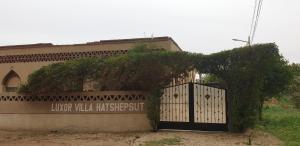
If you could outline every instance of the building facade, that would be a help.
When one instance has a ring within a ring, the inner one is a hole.
[[[140,43],[149,43],[155,47],[171,51],[183,51],[171,37],[156,37],[154,38],[144,38],[113,40],[107,40],[82,44],[62,45],[54,45],[49,43],[8,46],[0,46],[0,130],[42,130],[93,131],[117,132],[136,131],[148,131],[152,129],[151,123],[148,118],[147,98],[148,94],[143,91],[96,91],[90,86],[84,87],[84,92],[69,92],[37,94],[16,93],[21,84],[26,83],[29,75],[44,66],[54,63],[85,57],[107,57],[117,55],[125,54],[131,49]],[[222,130],[226,129],[227,123],[227,117],[226,90],[213,87],[194,82],[196,71],[190,71],[188,77],[181,79],[174,79],[170,86],[166,87],[160,101],[160,119],[158,128],[162,129],[209,130]]]
[[[18,88],[21,84],[26,82],[29,75],[33,72],[44,66],[54,63],[84,57],[96,57],[94,56],[103,57],[110,56],[127,53],[128,50],[132,48],[139,43],[150,43],[155,46],[168,50],[173,51],[182,51],[181,49],[173,39],[169,37],[155,37],[153,38],[139,38],[131,39],[109,40],[103,40],[94,42],[90,42],[82,44],[60,45],[54,45],[50,43],[31,44],[25,45],[4,46],[0,46],[0,82],[1,80],[0,89],[0,93],[12,92],[16,92]]]

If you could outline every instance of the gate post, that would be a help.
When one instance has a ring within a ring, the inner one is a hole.
[[[227,128],[226,130],[230,131],[234,131],[232,123],[232,114],[233,110],[232,107],[233,109],[232,105],[233,105],[232,97],[227,95],[233,95],[229,92],[231,92],[231,90],[228,91],[226,88],[226,127],[227,125],[226,129]]]
[[[190,123],[194,123],[194,113],[195,115],[194,110],[194,84],[193,82],[189,82],[189,87],[188,85],[189,89],[189,121]]]

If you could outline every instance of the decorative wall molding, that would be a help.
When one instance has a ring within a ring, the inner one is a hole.
[[[129,101],[140,100],[144,100],[146,99],[145,94],[144,92],[136,91],[104,91],[102,92],[87,92],[69,93],[53,94],[33,95],[11,94],[13,93],[5,94],[0,94],[0,102],[65,102],[69,101],[73,102],[80,101],[84,102],[95,101]]]
[[[77,52],[72,52],[56,53],[38,54],[18,55],[12,55],[0,56],[0,63],[9,63],[28,62],[37,62],[56,61],[62,61],[75,59],[85,57],[105,57],[117,55],[125,54],[129,51],[127,50],[110,50],[106,51],[97,51]]]

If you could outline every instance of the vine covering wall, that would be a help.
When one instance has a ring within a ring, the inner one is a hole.
[[[94,88],[97,90],[142,90],[149,93],[147,108],[148,108],[148,117],[154,130],[156,130],[159,119],[159,101],[162,94],[161,90],[171,82],[173,78],[181,78],[187,76],[188,72],[195,69],[200,73],[208,73],[213,75],[221,81],[227,88],[228,96],[230,100],[229,107],[230,112],[229,119],[229,129],[232,131],[242,131],[251,126],[259,119],[263,102],[267,98],[271,97],[281,92],[289,83],[292,78],[287,62],[279,53],[278,47],[274,44],[261,44],[238,48],[208,55],[184,52],[173,52],[157,49],[157,47],[146,44],[140,45],[131,50],[127,54],[106,58],[85,58],[58,63],[44,67],[30,75],[27,83],[20,88],[20,92],[40,93],[74,91],[82,91],[84,82],[90,80],[95,81]]]

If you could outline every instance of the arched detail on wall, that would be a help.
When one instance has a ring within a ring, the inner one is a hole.
[[[10,70],[4,78],[2,82],[3,87],[3,91],[6,92],[16,92],[21,83],[21,80],[19,75],[13,70],[11,70],[11,72]]]

